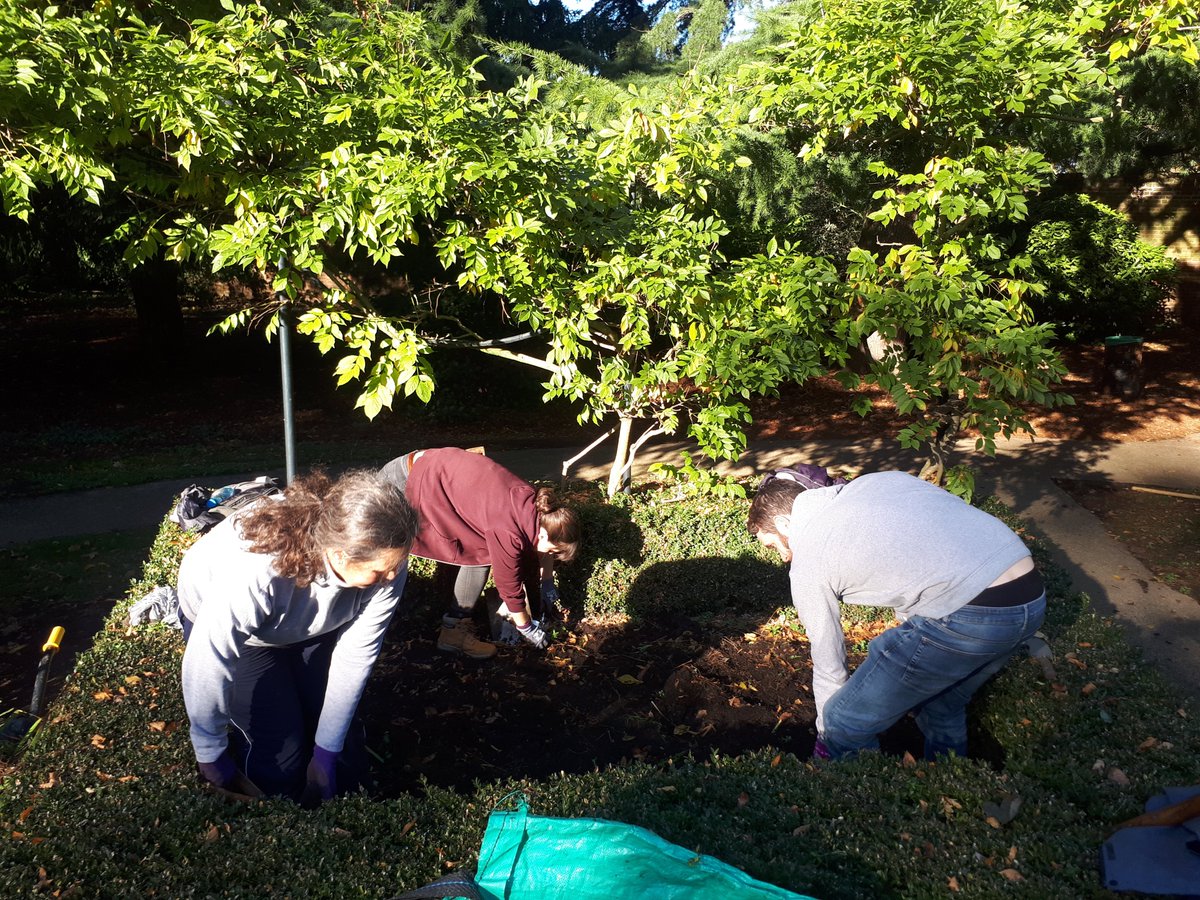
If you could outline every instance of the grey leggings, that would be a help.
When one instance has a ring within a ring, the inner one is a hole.
[[[450,616],[457,618],[469,618],[481,595],[490,574],[490,566],[460,566],[439,562],[436,569],[436,595],[445,605]],[[409,471],[407,453],[382,466],[380,476],[405,491]]]

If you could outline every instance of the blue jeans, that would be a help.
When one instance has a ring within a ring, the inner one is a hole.
[[[822,738],[834,759],[878,746],[878,735],[911,711],[925,739],[925,759],[950,752],[965,757],[967,752],[966,706],[976,691],[1004,666],[1015,650],[1038,630],[1045,616],[1046,594],[1025,605],[999,608],[966,606],[938,620],[916,615],[876,637],[870,644],[868,657],[824,706]]]

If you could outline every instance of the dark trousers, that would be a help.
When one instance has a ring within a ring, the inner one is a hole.
[[[312,756],[315,734],[323,703],[332,652],[337,638],[337,631],[297,644],[281,647],[245,647],[239,658],[230,709],[232,726],[229,737],[229,751],[238,766],[250,780],[267,794],[288,796],[298,800],[305,785],[307,767]],[[368,772],[363,726],[355,718],[338,761],[337,776],[339,793],[363,788]],[[190,634],[192,624],[185,619],[185,641]]]

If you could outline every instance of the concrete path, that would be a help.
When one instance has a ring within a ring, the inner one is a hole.
[[[1162,585],[1124,546],[1107,535],[1101,523],[1055,484],[1054,478],[1087,479],[1157,486],[1200,493],[1200,434],[1185,439],[1142,443],[1091,443],[1043,440],[1002,442],[994,458],[974,451],[972,442],[963,442],[957,447],[958,461],[968,461],[976,468],[978,493],[996,495],[1050,544],[1056,562],[1068,572],[1076,588],[1089,594],[1099,614],[1113,616],[1133,643],[1184,693],[1200,700],[1200,598],[1187,597]],[[123,488],[112,488],[0,502],[0,547],[47,538],[76,536],[158,525],[187,480],[173,480]],[[791,462],[802,461],[860,471],[895,469],[917,472],[920,458],[889,441],[847,443],[832,440],[756,442],[737,463],[722,466],[728,474],[748,475]],[[557,479],[572,448],[493,451],[492,458],[528,479]],[[682,443],[665,441],[642,449],[633,473],[636,479],[654,462],[677,462]],[[570,470],[573,477],[605,478],[604,448],[586,456]],[[208,486],[248,479],[262,472],[193,479]]]

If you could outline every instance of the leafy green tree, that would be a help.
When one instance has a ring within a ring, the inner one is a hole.
[[[1081,107],[1096,91],[1110,89],[1113,62],[1148,46],[1161,46],[1194,61],[1195,45],[1180,27],[1194,21],[1196,10],[1175,0],[1154,4],[1084,3],[1064,14],[1057,5],[968,0],[950,2],[860,0],[831,6],[795,26],[770,60],[746,66],[737,80],[747,99],[746,121],[768,132],[784,130],[800,141],[802,159],[848,153],[868,155],[876,183],[869,223],[842,268],[853,302],[852,338],[880,333],[894,349],[865,376],[888,391],[900,412],[918,415],[899,435],[906,445],[932,444],[931,472],[941,474],[941,448],[962,427],[978,428],[980,446],[990,450],[997,436],[1029,429],[1019,405],[1060,401],[1051,389],[1063,370],[1049,346],[1051,329],[1032,320],[1027,299],[1042,290],[1025,260],[996,238],[997,228],[1026,216],[1028,201],[1053,179],[1053,162],[1034,149],[1047,124]],[[722,83],[720,98],[732,91]]]

